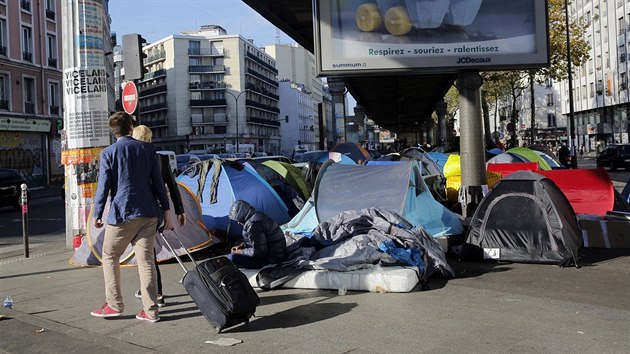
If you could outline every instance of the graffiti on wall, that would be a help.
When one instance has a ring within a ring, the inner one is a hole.
[[[0,168],[5,168],[17,170],[26,178],[30,186],[45,184],[45,180],[43,164],[43,153],[40,135],[31,133],[6,131],[0,133]]]

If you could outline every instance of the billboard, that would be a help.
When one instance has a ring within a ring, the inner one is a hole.
[[[545,67],[549,63],[548,46],[547,1],[540,0],[313,0],[316,56],[320,75],[355,75],[393,72],[397,71],[432,72],[455,72],[463,70],[501,70]]]

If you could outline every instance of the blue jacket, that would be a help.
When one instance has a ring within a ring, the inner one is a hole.
[[[129,136],[122,136],[116,142],[103,150],[100,155],[100,168],[97,191],[95,197],[93,215],[95,219],[102,218],[107,197],[111,197],[110,208],[106,223],[112,225],[142,217],[160,217],[160,207],[157,202],[158,199],[163,210],[169,210],[169,201],[156,157],[154,147],[150,144],[136,140]]]

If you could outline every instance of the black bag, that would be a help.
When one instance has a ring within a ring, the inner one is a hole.
[[[254,314],[256,309],[260,302],[259,297],[250,284],[248,278],[225,257],[212,258],[198,265],[187,251],[186,252],[196,266],[189,272],[161,232],[159,233],[186,273],[182,282],[184,287],[200,310],[216,331],[220,333],[224,328],[228,328],[240,323],[247,323]]]

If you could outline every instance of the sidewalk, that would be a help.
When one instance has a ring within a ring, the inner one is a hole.
[[[260,293],[261,305],[250,323],[216,335],[178,281],[182,278],[182,269],[175,263],[161,265],[167,306],[160,310],[162,321],[154,324],[136,320],[133,315],[141,309],[141,302],[132,296],[139,283],[136,268],[122,268],[124,298],[127,307],[123,318],[106,320],[90,316],[89,312],[104,302],[102,270],[98,267],[76,268],[67,263],[73,253],[59,244],[43,253],[36,249],[30,259],[16,258],[0,260],[0,297],[12,296],[14,303],[13,309],[0,308],[0,314],[8,317],[0,321],[0,353],[188,353],[211,352],[240,353],[425,353],[497,352],[550,353],[564,352],[581,353],[626,353],[630,343],[628,328],[630,321],[630,250],[591,253],[591,264],[578,269],[543,265],[482,263],[468,263],[450,259],[458,277],[454,279],[431,279],[429,291],[414,291],[402,294],[351,292],[339,297],[336,290],[308,290],[286,289]],[[235,338],[244,342],[233,347],[220,348],[203,342],[220,338]]]

